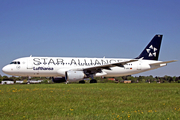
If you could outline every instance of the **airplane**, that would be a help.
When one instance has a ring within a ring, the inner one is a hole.
[[[139,73],[155,69],[166,66],[168,62],[169,63],[178,61],[177,60],[165,61],[166,62],[160,61],[158,61],[161,43],[163,35],[158,34],[153,37],[153,38],[145,48],[139,56],[133,59],[109,58],[87,58],[65,57],[31,57],[33,56],[20,58],[14,60],[9,64],[3,67],[2,70],[5,74],[16,76],[40,77],[52,77],[52,81],[56,83],[62,82],[63,81],[67,83],[70,82],[81,82],[85,83],[84,79],[85,80],[91,78],[90,83],[97,83],[97,80],[94,79],[94,77],[114,77],[130,75]]]

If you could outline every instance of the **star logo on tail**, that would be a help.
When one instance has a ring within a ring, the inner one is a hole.
[[[154,47],[153,46],[152,44],[149,48],[150,49],[146,49],[147,53],[149,53],[149,57],[154,57],[152,56],[156,57],[156,52],[158,49]]]

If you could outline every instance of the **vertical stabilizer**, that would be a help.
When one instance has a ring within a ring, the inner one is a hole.
[[[160,49],[162,39],[163,35],[155,35],[154,37],[146,47],[143,51],[136,59],[138,59],[142,58],[148,60],[158,60]]]

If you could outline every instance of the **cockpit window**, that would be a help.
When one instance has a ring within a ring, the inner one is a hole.
[[[20,62],[18,61],[14,61],[9,64],[20,64]]]

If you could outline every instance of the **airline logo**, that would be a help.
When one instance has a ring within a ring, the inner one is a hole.
[[[152,44],[149,48],[150,49],[146,49],[147,53],[149,53],[149,57],[154,57],[152,56],[156,57],[156,52],[158,49],[154,47],[153,46]]]
[[[53,70],[53,68],[45,67],[33,67],[33,70]]]

